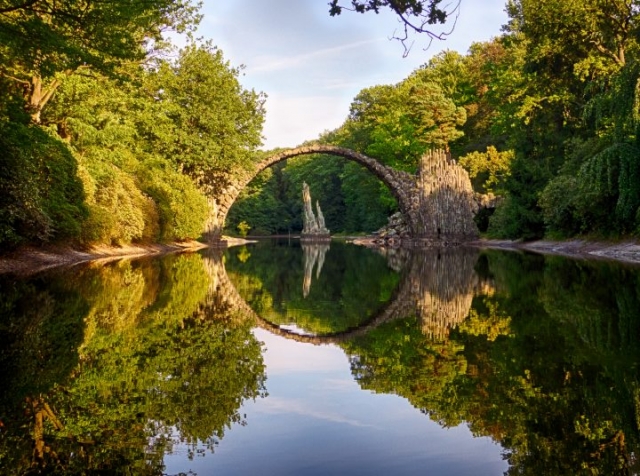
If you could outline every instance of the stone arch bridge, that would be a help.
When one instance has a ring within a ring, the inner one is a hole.
[[[432,151],[422,158],[417,174],[412,174],[386,166],[375,159],[346,148],[322,144],[313,144],[279,152],[257,163],[254,168],[230,179],[230,183],[213,199],[211,205],[213,209],[212,217],[207,226],[206,236],[211,243],[220,239],[226,218],[229,210],[241,192],[260,172],[277,163],[297,156],[313,154],[325,154],[337,156],[353,161],[363,166],[386,185],[394,196],[410,230],[411,238],[440,243],[455,244],[476,239],[479,233],[473,219],[474,204],[472,187],[467,172],[456,164],[449,154],[442,151]]]

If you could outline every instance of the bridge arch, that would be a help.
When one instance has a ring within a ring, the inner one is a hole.
[[[363,166],[384,183],[396,199],[400,210],[406,218],[412,234],[416,234],[417,228],[414,218],[412,201],[415,187],[415,176],[406,172],[396,170],[382,164],[375,159],[347,148],[323,144],[314,144],[281,151],[257,163],[254,168],[233,180],[218,196],[215,205],[215,216],[213,222],[209,225],[207,234],[211,240],[220,239],[227,215],[231,207],[242,191],[258,174],[275,164],[293,157],[314,154],[327,154],[341,157],[355,162]]]

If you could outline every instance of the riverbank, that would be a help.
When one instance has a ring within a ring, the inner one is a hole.
[[[41,247],[25,247],[4,255],[0,255],[0,274],[11,273],[21,275],[31,274],[60,266],[69,266],[86,262],[105,262],[125,258],[131,258],[145,256],[184,252],[192,252],[208,247],[207,244],[193,240],[189,241],[166,244],[112,246],[101,245],[81,249],[68,246],[53,245]],[[235,246],[248,243],[251,241],[230,237],[224,237],[225,246]]]
[[[569,240],[563,241],[541,240],[528,242],[518,241],[481,239],[467,244],[467,245],[486,249],[499,249],[515,251],[526,251],[544,254],[550,254],[575,258],[592,259],[601,259],[640,264],[640,242],[636,241],[612,242],[605,242],[582,240]],[[385,246],[378,243],[378,236],[368,237],[354,237],[348,241],[355,244],[370,247],[376,247]],[[399,239],[397,246],[401,246]]]
[[[471,244],[475,246],[493,249],[520,250],[534,252],[542,254],[550,254],[576,258],[613,260],[623,262],[640,264],[640,242],[631,240],[619,242],[602,242],[583,240],[575,240],[559,241],[543,240],[527,242],[500,240],[479,240]]]

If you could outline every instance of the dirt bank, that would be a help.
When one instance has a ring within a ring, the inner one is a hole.
[[[7,273],[26,275],[34,273],[58,266],[68,266],[84,262],[95,261],[105,262],[126,257],[135,257],[149,255],[157,255],[169,253],[195,251],[209,246],[196,240],[176,243],[166,244],[115,246],[94,246],[83,249],[66,246],[26,247],[4,255],[0,255],[0,274]],[[229,237],[224,237],[225,246],[235,246],[245,244],[247,240]]]
[[[90,261],[107,261],[121,258],[170,253],[174,252],[193,251],[206,247],[205,244],[193,241],[165,244],[117,246],[94,246],[82,249],[65,246],[25,247],[5,255],[0,256],[0,273],[30,274],[58,266],[72,265]]]
[[[528,242],[524,242],[495,240],[480,240],[472,244],[475,246],[485,248],[523,250],[535,252],[543,254],[550,254],[587,259],[601,259],[612,260],[630,263],[636,263],[640,264],[640,243],[635,241],[629,241],[612,243],[581,240],[555,241],[544,240]]]

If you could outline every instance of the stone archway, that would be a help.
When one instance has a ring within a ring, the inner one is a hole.
[[[385,166],[375,159],[346,148],[322,144],[316,144],[287,150],[277,153],[257,163],[254,168],[232,179],[230,184],[219,193],[213,204],[214,212],[212,220],[208,225],[206,235],[211,243],[220,239],[226,218],[229,210],[241,192],[260,172],[277,163],[297,156],[313,154],[326,154],[338,156],[355,162],[363,166],[386,185],[397,200],[399,208],[408,224],[412,238],[429,242],[448,243],[459,243],[477,238],[478,231],[473,220],[473,193],[467,173],[452,160],[450,154],[440,151],[433,151],[422,158],[418,173],[414,175]]]

